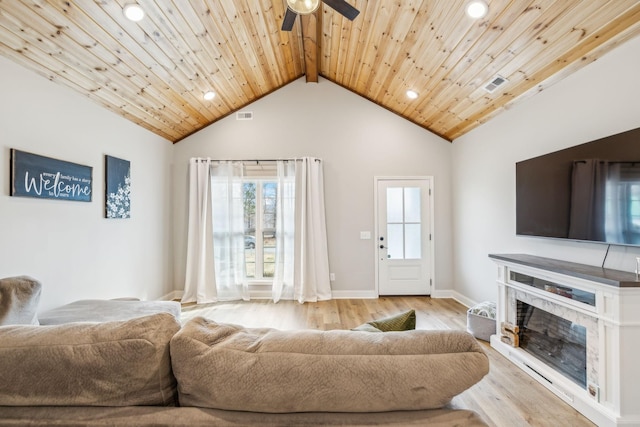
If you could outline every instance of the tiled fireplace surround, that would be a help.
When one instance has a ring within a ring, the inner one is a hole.
[[[498,265],[498,292],[496,334],[491,339],[491,346],[599,426],[640,426],[640,282],[636,274],[522,254],[497,255],[492,253],[491,257]],[[544,315],[537,323],[546,322],[548,327],[538,329],[557,338],[553,332],[554,316],[566,320],[556,322],[586,332],[586,342],[572,339],[584,348],[580,363],[585,372],[572,377],[553,365],[564,367],[565,360],[559,361],[556,355],[538,355],[519,346],[515,347],[501,339],[501,325],[505,323],[512,325],[522,324],[522,309],[526,304]]]

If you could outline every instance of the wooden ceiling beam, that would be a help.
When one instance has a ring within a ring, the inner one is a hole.
[[[303,43],[305,66],[305,74],[307,83],[313,82],[318,83],[319,69],[320,45],[322,26],[322,3],[315,13],[300,16],[301,18]]]

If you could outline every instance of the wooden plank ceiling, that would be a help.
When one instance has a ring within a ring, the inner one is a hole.
[[[517,102],[527,98],[640,33],[640,1],[634,0],[488,0],[489,14],[478,21],[467,17],[463,9],[468,0],[347,0],[361,12],[353,22],[326,6],[296,22],[291,33],[280,30],[286,6],[285,0],[137,0],[147,13],[143,20],[135,24],[124,17],[121,8],[132,0],[0,0],[0,54],[54,81],[78,91],[98,103],[174,143],[306,74],[308,82],[323,77],[451,141]],[[498,74],[509,81],[491,95],[482,88]],[[217,95],[212,101],[203,100],[203,94],[212,89]],[[409,88],[420,94],[414,101],[404,95]]]

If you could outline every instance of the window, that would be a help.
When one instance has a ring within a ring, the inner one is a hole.
[[[194,158],[189,161],[189,225],[184,301],[208,302],[241,299],[248,300],[252,291],[257,291],[266,296],[269,289],[274,302],[284,299],[295,299],[300,302],[330,299],[329,270],[324,204],[322,162],[318,159],[306,157],[300,159],[240,161]],[[303,201],[296,199],[296,185],[315,196]]]
[[[243,186],[245,256],[246,270],[247,277],[257,280],[269,280],[273,278],[275,270],[275,234],[276,220],[277,182],[269,179],[245,179]]]

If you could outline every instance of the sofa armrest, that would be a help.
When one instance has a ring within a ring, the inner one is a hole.
[[[180,303],[175,301],[150,301],[128,300],[93,300],[80,300],[40,313],[39,317],[41,325],[55,325],[76,322],[102,322],[128,320],[153,314],[160,313],[169,313],[179,320],[181,311]]]
[[[95,323],[74,323],[50,326],[0,326],[0,406],[118,406],[141,405],[175,405],[176,387],[169,357],[169,341],[181,326],[171,314],[161,313],[126,321]]]
[[[5,325],[14,325],[18,324],[35,325],[39,324],[37,316],[37,309],[40,297],[42,285],[39,281],[27,276],[17,276],[0,279],[0,326]]]

